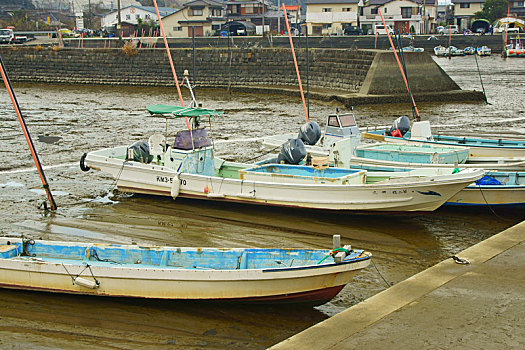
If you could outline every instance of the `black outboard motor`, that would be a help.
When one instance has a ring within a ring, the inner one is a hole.
[[[401,137],[405,135],[408,131],[410,128],[410,121],[408,117],[406,116],[401,116],[395,120],[390,130],[387,130],[386,134],[389,136]]]
[[[284,162],[286,164],[292,164],[297,165],[306,155],[306,149],[302,140],[298,138],[299,139],[291,139],[284,143],[280,152],[277,158],[278,163]]]
[[[309,145],[314,145],[317,143],[321,136],[321,129],[319,125],[314,121],[310,121],[310,122],[303,124],[300,128],[298,138],[302,140],[304,144]]]
[[[128,152],[126,160],[130,160],[137,161],[143,163],[150,163],[154,156],[150,155],[148,142],[144,141],[138,141],[132,145],[128,148]]]

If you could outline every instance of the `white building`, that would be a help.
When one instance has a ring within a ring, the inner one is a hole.
[[[306,21],[308,33],[310,35],[342,35],[346,25],[357,26],[358,0],[306,0]]]
[[[153,20],[157,22],[157,15],[154,7],[150,7],[138,6],[133,5],[121,9],[121,21],[124,22],[135,25],[137,25],[139,18],[144,22],[149,22],[147,21]],[[118,11],[114,10],[103,15],[101,19],[101,28],[105,29],[114,28],[118,21]],[[160,7],[159,12],[162,18],[163,18],[177,11],[177,9],[164,7]]]

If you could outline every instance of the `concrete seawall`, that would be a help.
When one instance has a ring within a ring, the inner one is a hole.
[[[93,49],[24,47],[26,48],[1,48],[0,52],[11,80],[17,82],[151,86],[174,86],[169,63],[164,49],[141,49],[126,53],[121,49]],[[323,100],[339,100],[345,104],[374,103],[396,101],[392,96],[406,95],[406,89],[392,52],[375,50],[311,49],[309,57],[311,97]],[[286,90],[291,94],[298,94],[296,75],[290,49],[280,48],[236,48],[231,50],[220,48],[203,48],[196,50],[196,70],[198,87],[213,88],[224,88],[231,85],[233,91],[281,93]],[[421,101],[464,100],[479,101],[481,94],[470,91],[462,91],[432,59],[427,53],[408,53],[406,57],[409,79],[414,95],[422,94]],[[174,63],[179,75],[186,69],[192,74],[192,49],[171,49]],[[304,49],[298,49],[297,53],[303,81],[306,75],[306,55]]]

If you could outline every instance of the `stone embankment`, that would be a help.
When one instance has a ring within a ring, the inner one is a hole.
[[[16,82],[145,86],[174,86],[171,69],[164,49],[136,49],[127,51],[120,48],[98,49],[87,49],[48,47],[6,47],[0,49],[1,54],[11,79]],[[392,52],[378,50],[320,49],[310,49],[309,54],[309,81],[312,98],[323,100],[338,100],[345,104],[395,102],[400,94],[406,95],[406,88]],[[234,91],[298,94],[297,80],[290,49],[282,48],[199,48],[195,55],[197,87],[210,88],[230,88]],[[422,96],[422,101],[451,100],[479,100],[479,93],[462,91],[426,53],[405,54],[410,84],[413,92]],[[192,77],[193,55],[191,49],[172,49],[171,53],[179,76],[187,69]],[[304,85],[306,80],[306,51],[298,48],[297,54]]]

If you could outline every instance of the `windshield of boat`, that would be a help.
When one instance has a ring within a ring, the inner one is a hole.
[[[335,127],[340,127],[337,117],[338,116],[329,116],[328,121],[328,126]]]
[[[356,126],[356,122],[353,114],[346,114],[338,116],[341,122],[342,126],[343,127],[349,127]]]
[[[6,29],[1,30],[0,28],[0,35],[10,35],[11,33],[11,31]]]

